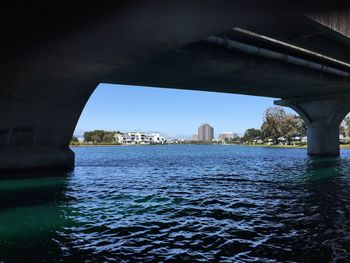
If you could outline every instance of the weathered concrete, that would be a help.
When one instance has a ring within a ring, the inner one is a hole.
[[[326,22],[320,23],[305,14],[320,13],[320,9],[314,10],[312,3],[303,9],[296,3],[281,6],[272,6],[273,1],[222,1],[197,1],[193,0],[159,1],[151,0],[146,2],[138,1],[116,1],[107,5],[97,2],[80,4],[59,2],[56,6],[50,2],[37,6],[32,2],[17,4],[7,3],[3,5],[0,26],[3,41],[0,42],[0,80],[0,151],[1,155],[0,170],[72,167],[74,158],[68,148],[68,144],[85,103],[98,84],[104,82],[119,84],[137,85],[246,94],[287,99],[349,92],[349,77],[332,74],[337,71],[350,72],[349,66],[232,30],[237,27],[268,35],[284,41],[302,46],[348,62],[350,58],[349,38],[334,31]],[[318,70],[283,61],[243,52],[205,41],[211,36],[221,37],[262,48],[268,53],[279,52],[289,58],[294,57],[299,61],[308,61],[332,70]]]
[[[315,123],[308,127],[307,134],[308,138],[307,147],[307,151],[309,155],[322,156],[337,156],[340,154],[339,147],[339,127],[332,127],[326,126],[323,122]]]
[[[306,124],[307,128],[307,136],[308,140],[307,145],[307,150],[309,155],[324,156],[339,156],[339,127],[343,119],[350,110],[350,99],[348,94],[343,96],[339,96],[324,98],[326,97],[319,97],[289,100],[283,100],[275,101],[275,105],[285,106],[289,107],[296,111],[302,118]]]
[[[64,170],[68,171],[74,169],[74,154],[70,148],[66,146],[62,148],[42,145],[31,145],[29,146],[21,146],[5,147],[0,150],[0,171],[18,171],[25,170],[23,171],[36,170],[46,170],[53,169]]]
[[[350,10],[346,9],[342,9],[344,10],[338,10],[327,12],[318,12],[312,13],[308,15],[307,16],[317,22],[331,29],[336,32],[345,36],[346,37],[350,37]]]

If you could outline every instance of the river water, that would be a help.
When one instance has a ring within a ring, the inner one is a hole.
[[[170,145],[166,146],[101,147],[74,148],[76,155],[76,167],[74,172],[66,174],[39,174],[16,175],[16,179],[5,177],[0,181],[0,262],[157,262],[161,261],[174,262],[350,262],[350,151],[344,149],[340,158],[308,158],[304,149],[283,149],[235,146],[201,145]]]

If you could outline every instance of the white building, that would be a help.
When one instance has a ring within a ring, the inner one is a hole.
[[[339,136],[339,141],[342,145],[343,144],[347,142],[347,140],[341,133]]]
[[[144,132],[137,131],[139,132],[131,132],[120,134],[116,134],[115,137],[117,142],[121,144],[162,144],[166,143],[165,137],[161,137],[159,133],[151,133],[147,134]]]
[[[223,132],[219,134],[219,141],[225,142],[227,140],[225,139],[230,140],[238,137],[238,135],[232,132]]]
[[[306,135],[298,134],[300,135],[296,135],[292,137],[292,142],[295,146],[296,143],[307,143],[307,137]]]
[[[146,143],[148,139],[148,143],[153,144],[165,144],[166,142],[165,138],[159,135],[161,134],[158,133],[149,133],[151,134],[146,134],[145,137]]]
[[[278,139],[278,143],[282,145],[286,145],[287,143],[287,139],[284,137],[279,137]]]
[[[263,144],[263,141],[260,137],[256,137],[253,141],[254,144]]]
[[[274,138],[270,138],[268,139],[266,144],[269,145],[275,145],[276,144],[276,140]]]

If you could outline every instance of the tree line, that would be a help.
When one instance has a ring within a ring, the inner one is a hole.
[[[350,116],[346,116],[342,122],[339,128],[340,134],[344,136],[346,138],[350,137]]]
[[[282,136],[285,140],[285,143],[291,144],[294,136],[301,136],[306,135],[306,130],[307,128],[303,120],[296,114],[287,113],[282,107],[268,107],[264,113],[263,118],[263,123],[260,128],[251,128],[247,129],[242,137],[224,140],[227,143],[253,143],[257,139],[264,141],[271,139],[277,142]],[[95,130],[93,131],[88,131],[84,133],[84,142],[96,144],[117,144],[115,136],[116,134],[120,134],[120,131],[115,131]],[[350,117],[346,116],[340,126],[339,129],[340,134],[346,138],[350,137]],[[74,136],[71,141],[71,144],[79,144],[78,138]],[[189,141],[189,143],[199,143],[197,142]]]
[[[263,140],[272,139],[276,142],[278,142],[278,139],[282,137],[285,139],[287,144],[289,144],[292,142],[292,138],[297,135],[306,135],[306,126],[303,120],[299,116],[294,114],[286,113],[284,109],[280,107],[270,107],[264,112],[263,123],[259,129],[253,128],[246,130],[242,138],[242,142],[253,142],[257,138]]]
[[[287,113],[283,108],[279,107],[269,107],[264,113],[263,119],[263,123],[260,128],[261,129],[253,128],[247,129],[244,134],[239,140],[241,143],[246,142],[251,143],[257,138],[261,139],[262,141],[266,141],[268,139],[272,139],[276,142],[278,142],[278,139],[282,137],[285,139],[287,144],[291,144],[292,140],[294,136],[301,136],[306,135],[307,128],[304,122],[300,116],[293,114]],[[350,117],[346,116],[339,128],[340,134],[347,138],[350,137]]]
[[[120,132],[118,131],[113,131],[97,130],[93,130],[95,131],[90,131],[84,132],[84,142],[88,143],[99,144],[117,144],[117,142],[115,136],[116,134],[120,134]],[[74,135],[71,141],[71,144],[78,144],[79,142],[78,138],[75,136]]]

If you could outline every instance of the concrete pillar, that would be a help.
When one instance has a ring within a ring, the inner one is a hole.
[[[315,122],[310,125],[307,130],[307,139],[308,137],[307,146],[307,150],[309,155],[330,156],[339,156],[339,126],[330,127],[323,122]]]
[[[39,170],[60,170],[69,171],[74,169],[74,154],[68,146],[64,147],[55,147],[47,145],[24,145],[22,146],[17,146],[7,147],[0,150],[0,171],[3,172]]]
[[[74,152],[68,147],[76,124],[86,102],[93,90],[97,85],[94,83],[82,87],[79,85],[74,85],[70,83],[65,84],[52,82],[47,86],[41,86],[39,82],[34,85],[23,85],[22,91],[18,91],[22,85],[9,85],[3,89],[7,96],[0,92],[0,179],[2,174],[10,172],[34,170],[61,170],[66,171],[74,169]],[[9,87],[18,87],[18,89],[12,89]]]
[[[290,107],[299,114],[306,124],[307,128],[307,151],[309,155],[322,156],[338,156],[340,152],[339,141],[339,126],[346,115],[350,110],[350,98],[343,96],[342,97],[335,96],[324,98],[325,97],[291,99],[287,99],[275,101],[276,106],[277,105]]]

